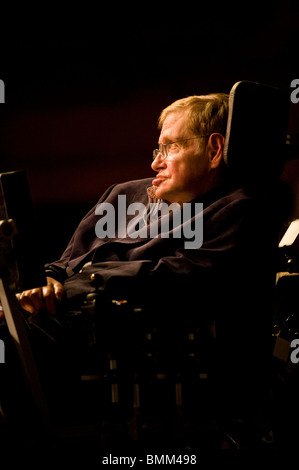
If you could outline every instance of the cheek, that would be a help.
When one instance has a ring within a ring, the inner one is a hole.
[[[189,174],[189,169],[183,164],[179,165],[176,165],[171,168],[171,181],[175,183],[177,185],[184,185],[186,181],[188,181],[190,177]]]
[[[189,174],[190,174],[192,178],[198,178],[203,176],[207,174],[209,169],[209,165],[207,159],[203,156],[205,155],[202,155],[190,162],[189,170]]]
[[[208,173],[208,162],[204,154],[196,154],[190,153],[190,155],[185,155],[185,158],[180,161],[177,160],[169,163],[169,173],[171,176],[172,181],[181,186],[185,186],[199,180],[203,177]]]
[[[189,164],[183,165],[182,165],[178,168],[176,168],[175,173],[175,177],[180,180],[183,184],[187,184],[199,179],[201,176],[205,174],[205,166],[197,161],[189,162]]]

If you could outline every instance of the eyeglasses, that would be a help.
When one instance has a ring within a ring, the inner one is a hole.
[[[173,151],[173,144],[174,144],[191,140],[199,138],[208,137],[210,136],[208,135],[199,135],[201,136],[191,137],[193,138],[184,139],[172,142],[170,142],[166,144],[159,144],[159,148],[154,150],[153,153],[153,159],[154,161],[160,152],[162,156],[162,160],[165,160],[169,155],[169,151],[170,153],[172,149]]]

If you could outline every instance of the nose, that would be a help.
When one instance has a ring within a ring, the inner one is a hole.
[[[159,152],[156,157],[153,161],[151,165],[151,167],[154,171],[158,172],[159,170],[164,168],[167,166],[166,159],[163,159],[162,156],[161,152]]]

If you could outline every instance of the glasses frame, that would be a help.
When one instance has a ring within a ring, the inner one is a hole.
[[[159,144],[159,148],[154,150],[153,153],[153,160],[155,160],[160,152],[162,160],[165,160],[168,156],[167,146],[172,144],[177,143],[183,142],[196,139],[199,138],[209,137],[210,135],[211,134],[207,135],[200,135],[195,137],[184,139],[176,140],[178,141],[169,142],[165,144]]]

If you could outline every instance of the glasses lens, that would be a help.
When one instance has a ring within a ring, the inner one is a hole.
[[[162,156],[163,161],[167,156],[167,145],[163,144],[159,144],[159,148],[154,150],[153,153],[153,159],[157,158],[158,154],[160,153]]]
[[[164,160],[167,156],[167,145],[163,144],[160,144],[159,146],[159,150],[162,155],[162,157]]]

